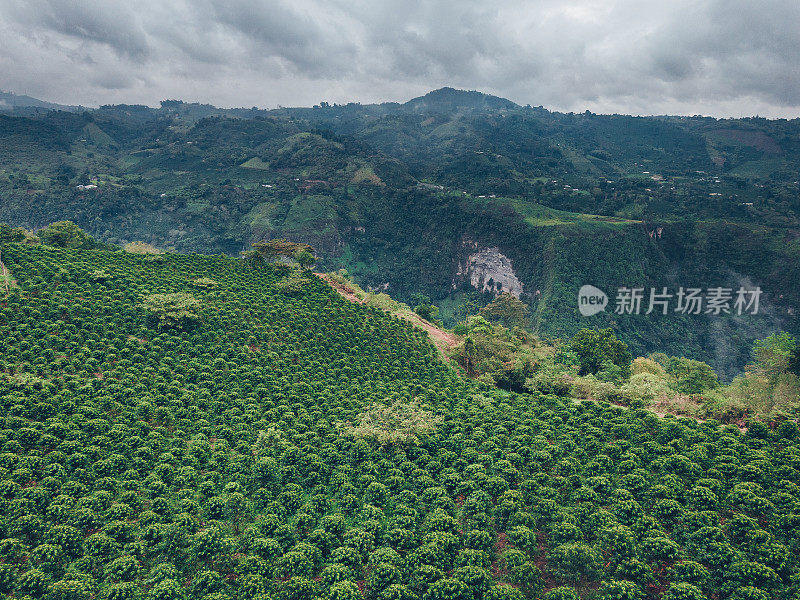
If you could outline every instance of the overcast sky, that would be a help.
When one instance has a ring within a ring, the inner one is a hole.
[[[523,0],[519,1],[455,0],[402,1],[355,0],[0,0],[0,89],[67,104],[141,103],[155,106],[166,97],[226,106],[308,106],[321,102],[403,101],[445,85],[497,94],[521,104],[542,105],[553,110],[661,114],[800,116],[800,0]]]

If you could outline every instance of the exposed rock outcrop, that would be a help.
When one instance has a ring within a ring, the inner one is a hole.
[[[523,290],[523,283],[519,280],[514,272],[511,260],[501,253],[497,247],[481,249],[471,254],[459,264],[453,284],[454,290],[459,280],[468,280],[471,286],[478,290],[491,292],[495,294],[506,292],[519,297]]]

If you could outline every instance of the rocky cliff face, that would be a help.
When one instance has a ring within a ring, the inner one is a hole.
[[[512,262],[495,247],[478,249],[476,244],[471,241],[464,244],[475,250],[459,264],[453,284],[455,290],[458,281],[468,280],[471,286],[480,291],[488,291],[496,294],[506,292],[519,297],[523,290],[523,283],[519,280],[514,272]]]

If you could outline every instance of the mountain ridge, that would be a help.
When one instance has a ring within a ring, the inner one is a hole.
[[[711,120],[720,122],[755,121],[773,121],[780,122],[800,120],[800,115],[792,118],[779,117],[769,118],[756,115],[739,117],[679,114],[638,114],[619,112],[595,113],[587,109],[580,111],[566,111],[552,110],[528,102],[524,106],[504,97],[480,91],[443,86],[405,101],[378,101],[371,103],[350,102],[342,104],[331,103],[324,101],[315,106],[281,106],[276,108],[240,107],[223,108],[210,103],[169,99],[162,100],[158,106],[118,104],[103,104],[92,107],[56,103],[9,91],[0,91],[0,110],[34,108],[71,111],[93,111],[126,107],[156,111],[163,109],[174,109],[179,106],[199,108],[207,112],[236,114],[238,115],[325,108],[357,107],[363,109],[391,108],[395,110],[413,110],[419,112],[432,109],[445,109],[451,112],[460,109],[478,110],[483,109],[500,110],[504,109],[525,108],[551,114],[617,117],[627,117],[641,119],[682,120]]]

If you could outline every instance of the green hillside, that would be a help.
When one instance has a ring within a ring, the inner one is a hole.
[[[510,261],[534,316],[530,329],[541,337],[568,338],[585,325],[611,326],[639,355],[659,351],[708,361],[727,381],[742,371],[749,359],[752,342],[780,330],[800,334],[800,183],[800,120],[724,119],[557,113],[484,94],[445,88],[404,103],[329,105],[271,110],[225,109],[167,100],[158,108],[120,104],[82,112],[57,110],[0,115],[0,221],[34,230],[56,221],[71,219],[101,242],[121,245],[140,240],[168,250],[237,256],[260,239],[285,238],[313,245],[322,270],[346,268],[361,286],[385,289],[396,299],[409,303],[421,293],[441,307],[445,325],[454,326],[471,304],[485,305],[493,298],[476,290],[462,273],[472,253],[494,248]],[[597,285],[612,294],[618,287],[738,287],[745,284],[763,289],[763,312],[755,319],[688,318],[672,314],[660,319],[616,319],[605,314],[588,321],[578,316],[575,296],[583,284]]]
[[[0,297],[0,548],[0,592],[14,598],[209,598],[500,600],[584,598],[790,598],[799,592],[797,523],[800,513],[800,432],[792,421],[773,430],[755,421],[747,432],[711,421],[661,419],[648,412],[543,395],[504,393],[458,377],[419,330],[381,310],[347,302],[316,277],[284,268],[214,256],[129,253],[6,244],[1,255],[15,283]],[[181,306],[181,312],[160,313],[158,306]]]

